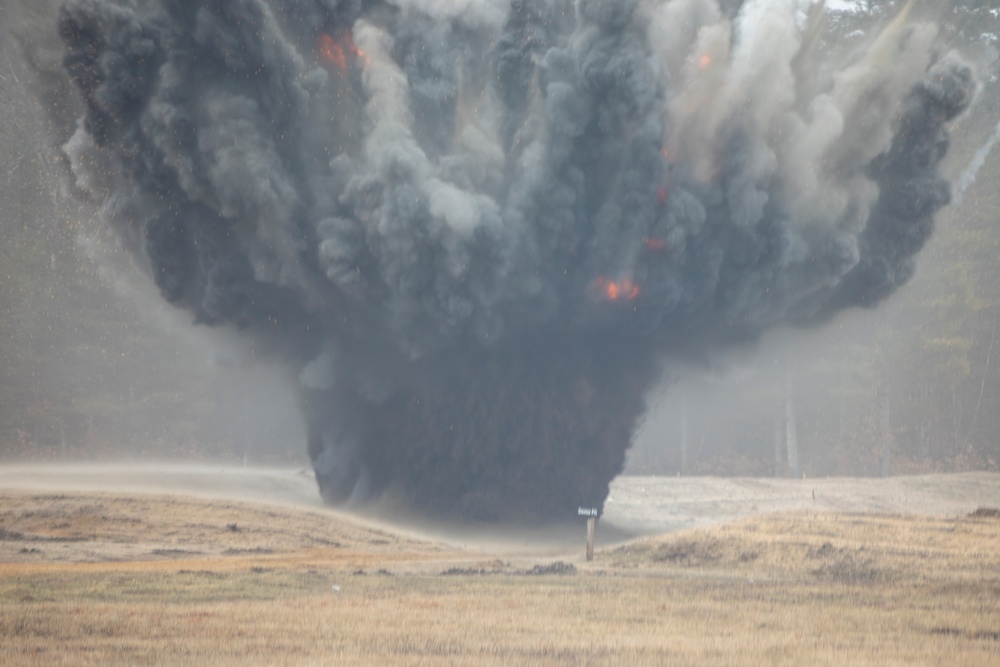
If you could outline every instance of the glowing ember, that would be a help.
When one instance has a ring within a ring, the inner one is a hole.
[[[704,54],[699,58],[698,66],[699,70],[704,70],[710,66],[712,62],[712,58],[709,54]]]
[[[334,66],[341,72],[346,72],[348,65],[347,55],[349,54],[364,65],[368,65],[368,59],[365,53],[357,47],[350,32],[345,30],[340,40],[336,40],[328,34],[321,34],[318,39],[318,52],[324,61]]]
[[[665,239],[656,237],[648,237],[643,239],[643,244],[648,250],[655,251],[663,251],[667,246]]]
[[[369,60],[364,51],[357,47],[350,32],[345,31],[342,42],[343,41],[347,49],[361,64],[366,66],[369,65]]]
[[[319,38],[318,50],[324,61],[335,66],[342,72],[346,70],[347,66],[347,60],[342,46],[337,42],[328,34],[322,34]]]
[[[640,294],[640,287],[629,278],[623,278],[617,281],[613,281],[603,276],[595,280],[595,286],[600,294],[609,301],[632,300],[636,299]]]

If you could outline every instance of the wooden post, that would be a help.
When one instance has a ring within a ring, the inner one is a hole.
[[[587,522],[587,538],[586,561],[593,561],[593,554],[596,520],[596,516],[589,516]]]
[[[594,540],[598,513],[598,508],[586,508],[580,507],[578,510],[578,515],[587,517],[587,536],[586,561],[593,561]]]

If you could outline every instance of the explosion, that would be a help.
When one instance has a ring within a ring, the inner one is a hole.
[[[601,507],[644,410],[643,397],[668,364],[693,363],[724,347],[750,343],[772,326],[820,324],[844,308],[873,306],[907,282],[950,188],[936,171],[948,147],[947,124],[969,105],[977,86],[969,65],[937,47],[936,27],[900,17],[848,58],[822,59],[820,10],[803,15],[796,0],[468,0],[449,3],[421,0],[65,0],[59,21],[67,72],[80,92],[84,110],[77,132],[63,147],[77,180],[167,299],[202,324],[229,327],[284,363],[297,380],[320,492],[331,503],[362,503],[385,495],[433,514],[489,521],[573,516],[577,505]]]

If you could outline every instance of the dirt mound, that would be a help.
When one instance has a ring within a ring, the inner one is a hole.
[[[1000,523],[976,521],[973,517],[934,517],[915,515],[844,514],[819,514],[800,512],[748,518],[725,525],[684,531],[669,535],[643,539],[605,551],[606,559],[614,568],[633,570],[664,569],[711,569],[760,578],[798,578],[851,584],[916,578],[929,580],[959,577],[971,581],[992,576],[991,568],[1000,545]]]

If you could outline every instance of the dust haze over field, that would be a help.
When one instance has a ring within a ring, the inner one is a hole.
[[[849,58],[825,63],[817,44],[819,8],[804,14],[795,2],[556,0],[549,2],[326,2],[68,0],[58,17],[67,70],[85,106],[77,131],[64,145],[79,191],[102,205],[104,215],[168,301],[191,312],[198,323],[228,327],[251,340],[256,354],[281,360],[296,381],[309,431],[309,450],[323,497],[334,503],[367,501],[385,492],[430,513],[484,519],[566,516],[580,504],[602,506],[643,412],[645,391],[671,366],[702,363],[719,350],[751,342],[776,324],[821,324],[846,307],[872,307],[907,281],[950,189],[936,170],[948,147],[947,123],[969,105],[977,86],[972,68],[936,45],[936,28],[901,15]]]

